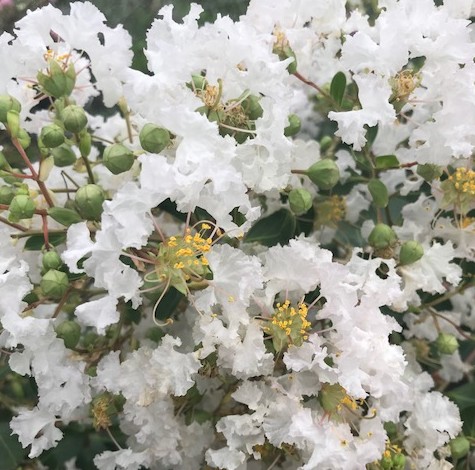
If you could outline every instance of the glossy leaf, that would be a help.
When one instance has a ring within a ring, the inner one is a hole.
[[[25,244],[25,250],[36,251],[41,250],[44,244],[44,238],[42,234],[40,235],[34,235],[28,238]],[[53,246],[57,246],[66,241],[66,233],[54,233],[49,235],[49,243]]]
[[[384,183],[377,179],[372,179],[368,184],[368,188],[371,194],[374,203],[376,207],[383,208],[387,206],[389,201],[389,196],[388,191]]]
[[[376,157],[375,161],[375,165],[376,169],[382,169],[397,168],[401,165],[400,164],[396,156],[394,155],[382,155],[384,156],[380,156]]]
[[[48,210],[48,215],[52,218],[57,222],[65,226],[69,226],[73,224],[81,222],[82,220],[81,216],[75,211],[71,209],[64,208],[58,207],[53,207]]]
[[[346,85],[346,75],[342,72],[336,73],[331,82],[330,89],[330,95],[340,107],[345,93]]]
[[[257,221],[251,228],[245,238],[245,242],[255,242],[269,247],[279,244],[285,245],[294,235],[296,226],[296,222],[295,218],[291,212],[285,209],[281,209],[272,214]]]

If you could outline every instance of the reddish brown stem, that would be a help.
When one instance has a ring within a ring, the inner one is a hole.
[[[54,207],[54,204],[48,191],[43,181],[41,181],[38,174],[32,165],[22,146],[16,138],[12,138],[12,142],[15,147],[21,156],[24,162],[27,166],[32,174],[32,178],[36,181],[47,203],[50,207]]]
[[[46,250],[50,250],[49,237],[48,229],[47,214],[41,214],[43,225],[43,230],[44,242]]]
[[[293,75],[298,79],[307,85],[310,86],[315,89],[321,94],[325,97],[333,102],[334,102],[333,98],[327,93],[319,86],[310,80],[302,76],[299,72],[295,72]]]
[[[0,216],[0,222],[4,223],[23,232],[27,232],[28,230],[29,229],[19,224],[14,223],[5,218]]]

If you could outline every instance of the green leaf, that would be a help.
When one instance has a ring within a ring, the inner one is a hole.
[[[467,409],[465,408],[475,407],[475,382],[470,382],[454,389],[446,393],[447,396],[458,405],[459,409],[462,410]]]
[[[285,245],[294,235],[296,226],[296,222],[295,218],[291,212],[285,209],[281,209],[268,216],[260,219],[251,227],[244,240],[247,242],[255,242],[269,247],[279,244]]]
[[[25,244],[25,250],[36,251],[41,250],[44,244],[44,237],[41,233],[41,235],[34,235],[28,238]],[[66,233],[54,233],[49,235],[49,243],[54,246],[58,246],[66,241]]]
[[[383,182],[377,179],[372,179],[368,184],[368,188],[371,194],[374,203],[376,207],[383,208],[387,206],[389,201],[389,197],[387,188]]]
[[[57,222],[68,227],[73,224],[78,223],[82,221],[82,219],[79,214],[75,211],[71,209],[64,208],[58,207],[53,207],[48,210],[48,215],[53,218]]]
[[[21,462],[25,459],[27,451],[23,449],[16,436],[16,435],[11,436],[11,430],[8,423],[4,422],[0,422],[0,446],[1,466],[2,470],[15,470]]]
[[[345,93],[346,85],[346,75],[342,72],[336,73],[331,82],[330,89],[330,94],[331,96],[340,107]]]
[[[367,129],[366,136],[367,141],[366,146],[369,150],[371,148],[377,136],[378,132],[378,125],[374,126]]]
[[[394,155],[382,155],[384,156],[380,156],[376,157],[375,164],[376,169],[382,169],[397,168],[401,165],[400,164],[396,156]]]
[[[158,305],[155,311],[155,318],[162,321],[167,319],[171,317],[180,302],[185,296],[175,288],[171,287],[164,296],[160,303]]]

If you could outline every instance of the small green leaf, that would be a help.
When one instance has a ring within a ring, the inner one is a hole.
[[[260,219],[251,227],[244,240],[247,242],[256,242],[270,247],[279,244],[285,245],[294,236],[296,224],[295,218],[291,212],[285,209],[281,209],[268,216]]]
[[[380,156],[376,157],[375,165],[376,169],[382,169],[397,168],[401,165],[400,164],[396,156],[394,155],[382,155],[384,156]]]
[[[378,125],[374,126],[367,129],[366,137],[367,141],[366,146],[369,150],[371,148],[377,136],[378,132]]]
[[[346,85],[346,75],[342,72],[336,73],[331,82],[330,89],[330,94],[331,96],[340,107],[345,93]]]
[[[44,238],[42,234],[40,235],[34,235],[28,238],[28,240],[26,241],[24,249],[26,250],[35,251],[41,250],[44,244]],[[54,246],[57,246],[66,241],[66,233],[54,233],[49,235],[49,243]]]
[[[387,188],[383,182],[377,179],[372,179],[368,184],[368,188],[371,194],[374,203],[376,207],[383,208],[387,206],[389,201],[389,197]]]
[[[53,207],[48,210],[48,215],[54,219],[57,222],[65,226],[69,226],[73,224],[78,223],[82,221],[82,219],[79,214],[75,211],[71,209],[64,208],[58,207]]]

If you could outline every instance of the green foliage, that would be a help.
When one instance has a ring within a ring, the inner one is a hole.
[[[270,247],[278,244],[285,245],[294,236],[296,225],[296,220],[293,214],[289,211],[285,209],[281,209],[268,216],[260,219],[251,227],[244,240],[249,243],[255,242]]]

